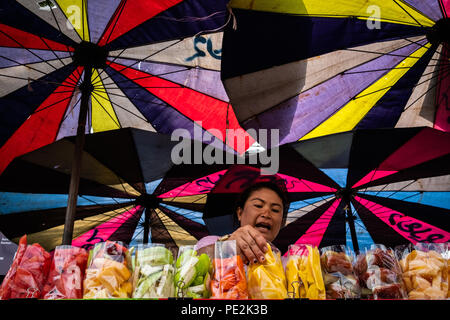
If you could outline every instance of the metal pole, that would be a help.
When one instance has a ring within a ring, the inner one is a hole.
[[[344,209],[346,213],[346,219],[348,224],[349,224],[352,241],[354,252],[357,254],[359,254],[359,247],[356,234],[355,226],[354,222],[355,218],[355,216],[351,213],[350,206],[349,202]]]
[[[92,76],[92,67],[86,66],[84,69],[84,77],[82,85],[81,84],[82,93],[78,123],[77,134],[75,144],[74,156],[72,164],[70,185],[69,188],[69,192],[68,203],[66,211],[64,230],[62,242],[63,245],[71,245],[72,241],[74,224],[74,220],[76,212],[78,192],[80,176],[82,154],[84,146],[87,114],[88,110],[89,100],[92,90],[91,78]]]
[[[149,238],[150,220],[150,215],[149,211],[153,209],[147,208],[145,208],[144,217],[144,227],[143,242],[144,244],[148,243]]]

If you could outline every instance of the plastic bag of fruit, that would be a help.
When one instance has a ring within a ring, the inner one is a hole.
[[[135,278],[133,294],[133,298],[165,298],[174,297],[174,268],[173,263],[174,261],[172,252],[166,248],[163,244],[144,244],[137,247],[135,257],[135,271],[134,269]]]
[[[264,263],[253,263],[248,266],[247,273],[247,281],[249,296],[252,299],[283,299],[288,298],[286,280],[284,269],[282,264],[280,251],[277,248],[273,247],[269,244],[266,245],[268,249],[265,255]]]
[[[407,294],[402,279],[402,271],[395,254],[393,250],[380,244],[375,244],[358,256],[354,269],[359,279],[361,287],[362,295],[364,298],[375,299],[407,299]]]
[[[107,241],[98,243],[89,251],[88,267],[86,271],[86,276],[83,283],[84,286],[83,299],[96,299],[119,298],[130,298],[132,294],[132,265],[131,256],[127,248],[120,242]]]
[[[178,253],[178,257],[175,265],[176,271],[174,279],[176,294],[177,297],[185,297],[185,296],[197,299],[204,298],[209,298],[211,292],[210,288],[211,280],[212,265],[210,257],[205,253],[200,254],[195,250],[195,246],[190,245],[180,246]]]
[[[354,271],[353,266],[355,259],[354,251],[349,250],[345,245],[337,245],[321,248],[321,264],[327,299],[339,299],[360,298],[360,290],[359,281]]]
[[[47,281],[43,289],[42,299],[82,299],[83,295],[83,290],[82,286],[87,265],[88,253],[85,249],[67,245],[62,245],[55,248],[49,274],[48,273]]]
[[[291,298],[297,298],[318,299],[322,300],[326,298],[326,293],[321,269],[320,254],[318,248],[312,245],[300,244],[294,244],[289,246],[287,254],[287,259],[285,269],[288,289],[288,293]]]
[[[241,256],[237,253],[236,240],[229,240],[227,241],[217,241],[215,244],[214,263],[213,261],[214,271],[210,286],[211,288],[211,299],[227,299],[240,300],[249,298],[246,277],[243,262]]]
[[[42,292],[50,267],[51,261],[51,255],[37,243],[30,245],[27,244],[27,236],[25,235],[20,239],[18,248],[11,266],[6,275],[0,288],[0,299],[2,300],[22,298],[41,298]]]
[[[409,299],[418,300],[416,299],[433,300],[446,299],[448,296],[448,261],[445,257],[449,246],[445,243],[438,244],[434,243],[417,243],[417,244],[404,250],[401,256],[400,263],[403,272],[402,276]]]

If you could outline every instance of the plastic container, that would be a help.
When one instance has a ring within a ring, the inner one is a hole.
[[[320,255],[318,248],[314,246],[303,244],[295,244],[289,246],[287,254],[287,259],[285,268],[287,283],[288,294],[290,298],[300,298],[325,300],[326,294],[321,268]]]
[[[448,244],[444,243],[440,244],[426,243],[417,243],[416,245],[406,248],[401,254],[400,265],[403,271],[402,276],[409,299],[416,300],[438,300],[448,298],[448,278],[449,274],[448,265],[448,260],[446,257],[448,250]]]
[[[49,274],[48,273],[47,281],[43,289],[42,298],[54,300],[57,299],[83,299],[83,282],[87,265],[88,257],[88,253],[85,249],[68,245],[62,245],[55,248]]]
[[[361,294],[358,277],[356,275],[353,268],[353,264],[355,261],[355,257],[354,252],[350,250],[343,245],[338,245],[321,248],[321,264],[326,292],[326,299],[351,299],[360,298]]]
[[[363,298],[376,299],[407,299],[407,294],[402,279],[402,271],[395,254],[393,250],[384,246],[385,245],[376,244],[371,246],[371,248],[364,253],[361,253],[358,257],[354,268],[360,282],[362,295]]]
[[[263,263],[256,263],[250,264],[247,270],[247,281],[249,296],[252,299],[283,299],[288,298],[287,291],[287,286],[285,274],[281,259],[280,251],[276,248],[268,244],[268,250],[265,255],[265,259]]]
[[[107,241],[98,243],[89,251],[88,267],[86,271],[86,276],[83,283],[84,286],[83,299],[97,299],[120,298],[130,298],[132,294],[132,265],[131,256],[127,248],[120,242]]]
[[[189,297],[197,299],[204,298],[209,298],[210,294],[210,289],[212,266],[211,258],[205,253],[200,254],[195,250],[195,246],[188,245],[179,247],[177,260],[175,265],[176,269],[175,279],[176,297]]]
[[[215,243],[214,264],[214,271],[211,283],[211,299],[224,299],[241,300],[249,298],[246,276],[242,259],[237,253],[236,240],[229,240],[227,241],[218,241]]]
[[[133,298],[165,298],[174,297],[175,292],[174,281],[174,261],[172,252],[166,248],[163,244],[144,244],[137,247],[135,257],[135,266],[133,280]]]
[[[51,255],[37,243],[30,245],[27,244],[27,236],[25,235],[20,239],[18,248],[11,266],[4,279],[0,288],[0,300],[28,298],[41,298],[43,288],[45,284],[50,267],[51,261]]]

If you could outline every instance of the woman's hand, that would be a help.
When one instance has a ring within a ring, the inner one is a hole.
[[[229,240],[235,240],[238,252],[237,253],[241,255],[244,263],[248,264],[250,262],[256,263],[258,261],[262,263],[264,260],[264,256],[267,249],[267,241],[262,234],[251,225],[246,225],[239,228],[234,232],[230,236]]]

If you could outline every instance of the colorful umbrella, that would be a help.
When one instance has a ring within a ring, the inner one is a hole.
[[[230,4],[237,23],[236,29],[227,28],[224,34],[222,64],[222,78],[239,122],[246,129],[279,129],[281,144],[357,129],[429,126],[444,131],[450,131],[448,97],[450,93],[449,62],[450,2],[442,0],[395,0],[391,1],[371,0],[342,1],[304,0],[232,0]]]
[[[230,19],[226,6],[228,1],[173,0],[148,2],[120,0],[106,1],[60,0],[27,1],[23,0],[5,0],[0,5],[0,78],[2,89],[0,93],[0,174],[12,159],[63,137],[77,134],[78,138],[74,155],[73,180],[70,185],[65,240],[70,241],[71,226],[76,205],[80,156],[85,132],[98,132],[126,127],[133,127],[170,134],[180,128],[193,132],[199,127],[202,133],[209,132],[227,148],[243,153],[254,141],[239,126],[220,80],[221,30]],[[246,142],[237,142],[228,136],[227,129],[234,129]]]
[[[194,206],[190,210],[186,208],[174,207],[171,202],[155,198],[154,191],[167,171],[174,165],[173,151],[180,142],[171,141],[171,136],[134,128],[125,128],[86,135],[82,158],[79,191],[76,210],[72,244],[88,248],[99,241],[115,240],[130,244],[147,242],[151,231],[151,240],[175,248],[185,244],[195,244],[197,240],[208,234],[201,215]],[[16,243],[23,234],[26,234],[30,242],[37,242],[49,250],[60,244],[65,222],[65,215],[72,162],[72,156],[76,138],[72,136],[64,138],[19,157],[12,161],[0,177],[0,221],[1,231]],[[203,150],[221,150],[208,145],[185,139],[187,146]],[[188,161],[195,161],[195,154],[191,153]],[[208,166],[209,170],[220,168],[213,165]]]
[[[234,228],[232,216],[235,212],[234,204],[239,193],[255,180],[284,180],[290,202],[286,225],[280,232],[274,243],[285,253],[289,244],[306,243],[321,247],[343,244],[357,251],[377,243],[392,247],[408,243],[427,242],[448,242],[450,238],[450,227],[447,216],[450,212],[450,168],[448,164],[450,157],[450,134],[427,127],[416,128],[374,129],[356,130],[284,145],[278,148],[279,168],[276,175],[260,175],[263,165],[234,165],[196,179],[188,177],[193,173],[183,167],[173,166],[155,192],[160,198],[169,199],[174,202],[191,201],[205,203],[203,219],[210,233],[220,235],[232,232]],[[266,152],[274,152],[274,148]]]
[[[133,127],[166,133],[182,127],[192,132],[195,126],[200,126],[204,132],[213,129],[223,134],[216,138],[226,141],[225,129],[235,129],[239,128],[220,79],[220,66],[222,33],[220,29],[228,22],[227,1],[174,0],[149,2],[117,0],[110,1],[58,0],[30,1],[18,0],[4,0],[0,5],[0,128],[0,173],[14,157],[66,136],[76,135],[82,92],[87,92],[86,102],[88,106],[86,132],[96,132],[126,127]],[[83,74],[87,66],[92,75]],[[246,151],[240,146],[239,152]]]
[[[339,244],[347,245],[357,251],[374,243],[379,243],[391,247],[408,243],[427,242],[448,242],[450,238],[450,226],[447,216],[450,212],[450,165],[450,134],[426,127],[418,128],[378,129],[357,130],[288,144],[279,148],[299,153],[340,185],[335,194],[327,198],[322,197],[304,201],[294,205],[297,209],[297,218],[282,229],[275,243],[285,251],[291,243],[309,243],[322,247]]]

